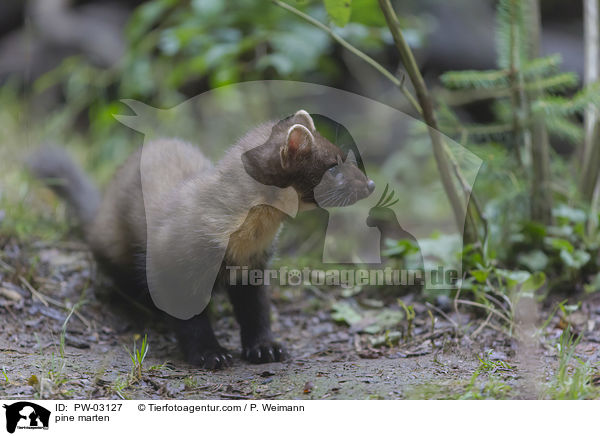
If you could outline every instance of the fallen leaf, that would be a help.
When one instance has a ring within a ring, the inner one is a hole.
[[[36,375],[32,375],[27,381],[28,385],[33,386],[35,386],[39,384],[39,381]]]
[[[17,302],[22,300],[23,296],[16,291],[14,290],[3,287],[0,287],[0,296],[2,296],[12,301],[13,301]]]
[[[305,393],[303,394],[307,394],[311,393],[314,387],[314,385],[312,382],[308,381],[305,384],[303,392]]]

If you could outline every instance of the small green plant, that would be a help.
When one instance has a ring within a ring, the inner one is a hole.
[[[120,398],[125,399],[129,399],[128,395],[124,394],[124,390],[131,385],[129,381],[126,377],[120,376],[115,379],[115,380],[112,385],[112,389]]]
[[[3,366],[1,371],[6,383],[9,384],[10,384],[10,381],[5,367]]]
[[[512,387],[503,381],[500,377],[490,376],[487,382],[483,388],[483,394],[485,398],[501,399],[505,399],[512,391]]]
[[[132,368],[131,375],[132,379],[140,380],[142,376],[143,363],[147,354],[149,349],[147,335],[145,335],[142,341],[141,345],[139,349],[137,347],[137,342],[134,338],[133,351],[130,351],[125,345],[124,347],[129,355],[132,362]]]
[[[515,369],[515,367],[507,362],[500,359],[491,359],[491,355],[493,352],[493,350],[489,350],[481,356],[478,356],[479,364],[478,370],[481,372],[490,372],[507,371],[511,371]]]
[[[466,387],[464,392],[458,399],[504,399],[511,393],[512,387],[505,382],[507,373],[516,369],[511,364],[499,359],[491,359],[492,350],[488,350],[485,354],[478,356],[479,365],[472,375],[469,382]],[[476,382],[483,375],[487,375],[487,380],[480,384]],[[495,374],[501,373],[501,377]]]
[[[85,301],[81,301],[73,305],[68,315],[63,323],[61,330],[59,349],[60,355],[63,359],[65,355],[65,345],[66,331],[67,325],[71,317],[75,311],[85,303]]]
[[[398,303],[402,308],[405,311],[407,324],[407,328],[405,336],[405,340],[409,340],[412,338],[413,328],[413,322],[415,318],[415,313],[414,306],[410,305],[407,306],[402,300],[398,299]]]
[[[183,379],[186,389],[190,390],[195,389],[198,385],[198,381],[195,377],[189,376]]]
[[[455,298],[456,304],[468,306],[483,310],[487,313],[487,318],[474,334],[482,330],[486,325],[493,326],[493,322],[499,321],[502,323],[495,329],[502,329],[509,337],[518,336],[521,332],[517,320],[517,308],[528,298],[535,298],[536,294],[546,283],[546,275],[542,272],[531,273],[525,270],[513,270],[497,268],[492,265],[486,266],[477,263],[469,272],[469,276],[463,281],[462,290],[466,293],[472,293],[472,300]]]
[[[47,370],[48,379],[57,387],[67,382],[68,378],[64,374],[66,366],[66,362],[64,358],[57,356],[53,351],[50,357],[48,372]]]
[[[64,386],[69,380],[65,372],[67,364],[66,360],[58,355],[58,353],[53,351],[49,356],[45,355],[41,355],[41,359],[39,365],[39,373],[31,375],[26,382],[36,390],[36,397],[42,399],[59,395],[63,397],[70,395]]]
[[[481,384],[477,384],[477,380],[481,374],[480,370],[478,369],[473,374],[467,386],[465,392],[457,399],[465,400],[470,399],[470,400],[493,399],[506,399],[512,390],[511,386],[505,383],[501,378],[490,375],[485,383]]]
[[[165,361],[164,363],[160,364],[153,365],[148,368],[149,371],[154,371],[167,370],[172,369],[172,368],[169,361]]]
[[[592,382],[592,377],[594,372],[595,366],[578,358],[575,354],[576,348],[582,338],[581,336],[571,332],[571,328],[567,327],[562,333],[556,346],[558,352],[559,364],[556,375],[545,392],[547,396],[553,399],[585,399],[598,398],[600,391]]]

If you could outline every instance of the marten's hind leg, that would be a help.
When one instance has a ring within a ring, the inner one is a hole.
[[[235,315],[241,329],[242,357],[253,363],[262,363],[280,361],[284,360],[287,355],[285,348],[273,339],[270,323],[270,304],[265,288],[260,286],[229,285],[228,290],[229,296],[233,306]]]
[[[175,328],[179,344],[184,354],[185,358],[189,363],[209,369],[217,369],[230,366],[232,362],[232,356],[227,349],[220,346],[214,334],[206,309],[201,313],[188,320],[183,320],[171,318]]]

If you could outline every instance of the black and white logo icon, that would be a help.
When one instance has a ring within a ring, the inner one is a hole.
[[[14,433],[16,429],[48,429],[50,416],[51,412],[43,407],[31,402],[24,402],[17,402],[10,405],[4,405],[6,417],[6,428],[9,433]]]

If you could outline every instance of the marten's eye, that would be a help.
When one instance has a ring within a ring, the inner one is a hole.
[[[339,166],[337,165],[334,166],[328,169],[329,174],[332,174],[330,175],[335,176],[339,174]]]

